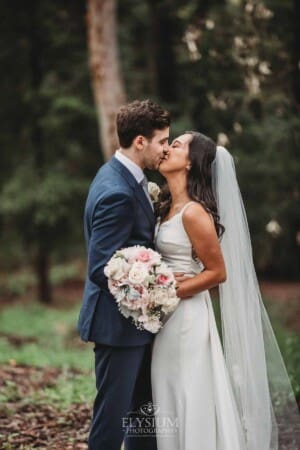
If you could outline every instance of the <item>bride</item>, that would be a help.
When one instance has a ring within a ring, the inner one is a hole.
[[[154,340],[151,371],[153,398],[155,412],[158,450],[278,450],[279,430],[296,430],[299,416],[289,379],[271,326],[261,298],[253,264],[250,239],[245,211],[236,178],[233,158],[226,149],[217,146],[210,138],[195,132],[188,132],[175,139],[169,149],[168,156],[160,165],[160,171],[167,181],[167,187],[161,199],[158,223],[155,240],[156,248],[176,274],[178,296],[181,300],[175,312],[170,316]],[[218,332],[208,289],[219,285],[222,326],[223,348]],[[283,448],[297,449],[297,442],[293,441],[292,446]]]

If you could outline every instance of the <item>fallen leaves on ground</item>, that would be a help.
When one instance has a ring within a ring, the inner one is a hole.
[[[0,449],[23,449],[74,450],[87,449],[87,438],[91,415],[91,404],[74,404],[64,410],[59,409],[52,405],[40,403],[26,402],[26,398],[33,392],[55,384],[58,377],[62,373],[62,369],[52,368],[44,368],[16,365],[12,361],[10,366],[0,367],[0,391],[3,397],[4,389],[9,390],[7,399],[2,398],[0,409]]]

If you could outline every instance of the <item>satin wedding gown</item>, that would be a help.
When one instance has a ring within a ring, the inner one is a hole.
[[[170,316],[154,340],[151,372],[154,410],[156,410],[156,426],[158,450],[246,450],[242,427],[236,407],[228,375],[226,369],[222,346],[218,332],[209,292],[206,290],[188,299],[181,300],[177,308]],[[160,252],[164,260],[174,272],[184,272],[193,276],[202,271],[203,265],[192,258],[192,246],[182,222],[183,211],[191,204],[187,203],[180,212],[157,227],[155,240],[156,250]]]

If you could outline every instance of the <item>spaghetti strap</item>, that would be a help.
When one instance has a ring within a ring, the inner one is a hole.
[[[190,202],[186,203],[180,211],[179,214],[182,216],[184,212],[187,208],[188,206],[194,203],[198,203],[194,201],[188,201]]]
[[[193,203],[197,203],[199,202],[191,201],[187,203],[186,203],[179,213],[181,217],[182,217],[182,216],[184,212],[187,208],[189,206]],[[213,217],[211,213],[208,213],[210,218],[212,222],[213,224],[214,222],[214,221]]]

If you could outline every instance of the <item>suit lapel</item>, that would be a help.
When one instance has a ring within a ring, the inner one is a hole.
[[[131,173],[118,159],[113,156],[109,162],[109,164],[123,176],[131,187],[134,189],[136,197],[137,197],[146,215],[150,221],[154,227],[155,221],[154,214],[148,199],[144,191],[142,186],[137,182],[135,178]]]

